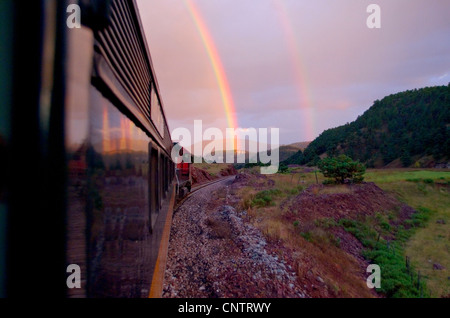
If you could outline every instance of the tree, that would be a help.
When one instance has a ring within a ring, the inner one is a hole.
[[[345,155],[341,155],[334,158],[324,158],[318,162],[318,167],[321,173],[326,177],[334,180],[335,183],[339,183],[343,184],[348,179],[353,183],[359,183],[363,181],[364,177],[365,170],[365,166],[361,163],[357,161],[354,161],[349,157]]]
[[[409,167],[412,163],[412,159],[410,154],[408,150],[404,148],[403,150],[402,148],[402,153],[400,157],[401,162],[403,167]]]
[[[281,173],[287,173],[289,168],[286,164],[282,163],[279,165],[279,169],[278,172]]]

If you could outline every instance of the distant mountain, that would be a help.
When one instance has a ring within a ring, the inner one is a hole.
[[[283,162],[286,164],[314,164],[321,158],[325,156],[334,156],[340,154],[345,154],[364,163],[369,167],[432,166],[439,162],[447,162],[450,158],[450,82],[449,85],[410,90],[388,96],[375,102],[366,112],[351,123],[324,131],[321,135],[311,142],[303,152],[298,152]]]
[[[291,144],[279,146],[279,160],[282,161],[287,159],[296,153],[300,150],[304,150],[310,142],[297,142]],[[259,144],[256,142],[251,143],[247,140],[239,140],[241,146],[247,148],[239,153],[244,155],[246,159],[246,162],[248,162],[248,158],[255,158],[259,152],[257,152],[263,145],[266,149],[270,149],[270,144]],[[190,146],[191,153],[194,153],[194,147],[198,147],[203,150],[208,145],[213,142],[209,140],[204,140]],[[226,149],[226,139],[220,142],[221,146],[217,150],[219,154],[225,157],[227,153],[233,153],[233,150],[225,151],[222,149]]]
[[[307,147],[311,142],[312,141],[307,141],[305,142],[299,142],[293,143],[289,145],[287,145],[287,146],[295,148],[297,148],[302,151],[307,148]]]
[[[296,142],[298,143],[294,143],[287,145],[281,145],[279,148],[279,160],[282,161],[286,160],[291,157],[298,152],[303,150],[308,146],[310,142]]]

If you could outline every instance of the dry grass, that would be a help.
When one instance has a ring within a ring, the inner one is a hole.
[[[239,197],[241,198],[240,203],[240,207],[242,210],[246,210],[251,213],[253,199],[255,198],[256,192],[252,187],[245,187],[239,190]]]
[[[265,217],[262,221],[256,224],[262,231],[268,239],[283,243],[283,245],[293,251],[291,255],[293,259],[295,269],[302,284],[307,286],[309,292],[312,297],[375,297],[367,287],[361,274],[362,272],[360,265],[356,259],[331,243],[330,244],[329,233],[323,229],[317,228],[313,229],[314,242],[310,242],[299,234],[300,230],[295,227],[281,218],[282,212],[275,210],[277,209],[273,207],[263,212],[259,212],[259,218]],[[322,279],[324,283],[319,282],[318,279]]]
[[[222,169],[226,169],[229,165],[230,164],[222,163],[214,163],[208,164],[210,163],[194,163],[192,166],[206,171],[211,174],[211,175],[216,176],[219,174]]]
[[[313,297],[374,297],[373,293],[368,289],[362,276],[362,269],[358,260],[341,249],[334,236],[326,230],[317,226],[313,222],[309,224],[294,224],[282,216],[287,212],[280,207],[283,201],[297,195],[306,187],[317,182],[314,173],[296,174],[278,174],[268,177],[275,182],[273,187],[282,193],[273,198],[273,205],[260,208],[251,205],[259,191],[252,187],[245,187],[239,190],[241,208],[246,210],[253,225],[260,229],[268,241],[279,242],[292,251],[291,256],[299,278],[302,284],[307,286],[309,294]],[[331,186],[325,189],[325,193],[341,193],[349,191],[346,187],[338,187],[333,190]],[[301,235],[306,231],[310,231],[313,239],[309,240]],[[323,283],[318,281],[323,279]]]

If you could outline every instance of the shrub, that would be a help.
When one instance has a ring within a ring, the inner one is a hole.
[[[282,162],[279,166],[278,173],[287,173],[289,169],[287,165],[283,163]]]
[[[337,224],[335,220],[331,218],[319,218],[321,219],[317,219],[314,221],[315,225],[324,229],[328,229],[337,226]]]
[[[309,232],[303,232],[299,234],[303,237],[303,238],[309,242],[312,242],[312,236],[311,232],[307,231]]]
[[[292,188],[289,188],[285,190],[284,190],[287,195],[297,195],[303,191],[304,190],[304,186],[300,185],[296,186]]]
[[[325,177],[329,178],[335,182],[343,184],[346,180],[350,180],[353,183],[358,183],[362,182],[364,178],[363,176],[365,172],[365,166],[361,163],[357,161],[354,161],[349,157],[345,155],[341,155],[335,158],[324,158],[318,162],[318,166],[321,172]]]
[[[282,192],[278,189],[272,189],[268,190],[265,190],[258,192],[255,196],[252,201],[251,206],[264,207],[269,206],[273,204],[273,200],[275,196],[279,196]]]
[[[420,207],[417,209],[417,213],[413,214],[410,220],[406,220],[406,222],[405,223],[415,227],[424,227],[430,218],[431,213],[432,215],[432,210],[429,209],[424,207]]]

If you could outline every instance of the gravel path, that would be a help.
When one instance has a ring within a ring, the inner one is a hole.
[[[234,180],[230,178],[199,190],[190,197],[175,211],[174,215],[169,244],[168,261],[166,270],[163,297],[193,297],[197,298],[216,297],[224,298],[231,297],[252,298],[257,297],[306,297],[298,283],[296,273],[289,265],[267,251],[267,243],[260,231],[242,219],[245,212],[237,211],[227,204],[228,190]]]

